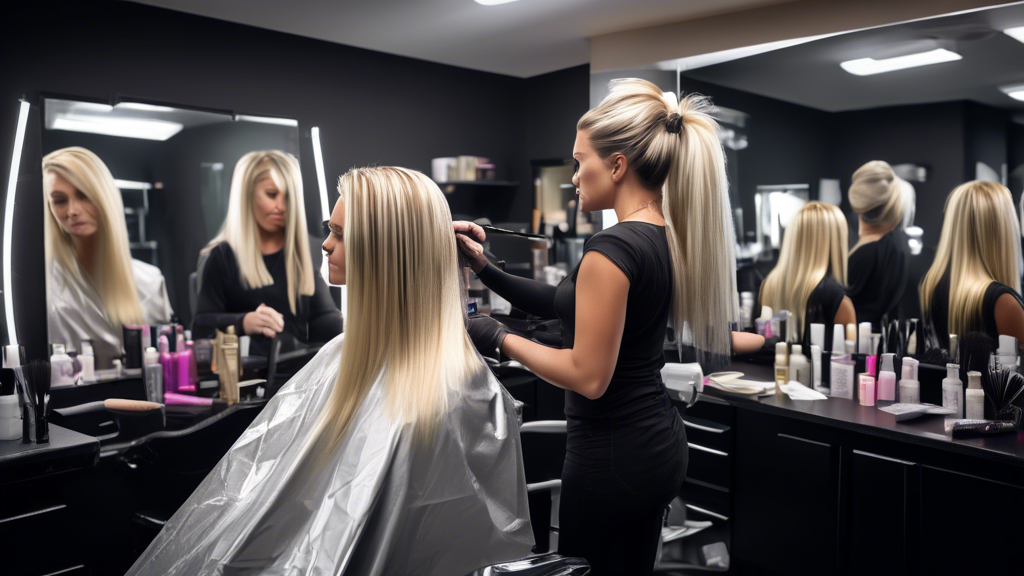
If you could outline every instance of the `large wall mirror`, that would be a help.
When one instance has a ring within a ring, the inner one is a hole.
[[[44,160],[52,158],[60,169],[43,173],[45,243],[47,255],[47,299],[49,340],[80,352],[81,339],[92,340],[98,368],[120,353],[113,344],[104,354],[104,341],[117,342],[122,328],[111,320],[111,306],[100,293],[118,292],[111,279],[130,273],[136,286],[145,325],[156,325],[177,322],[189,328],[196,312],[200,256],[207,244],[221,232],[227,218],[236,164],[253,151],[275,151],[294,168],[293,185],[318,181],[313,175],[303,179],[299,166],[300,135],[296,119],[252,116],[122,100],[114,105],[64,97],[43,97],[40,147]],[[313,270],[319,272],[321,261],[320,236],[321,204],[317,187],[306,185],[300,201],[306,210],[304,233],[308,238]],[[118,238],[126,238],[130,263],[119,262]],[[114,181],[114,190],[102,191],[107,170]],[[91,190],[86,197],[78,187]]]

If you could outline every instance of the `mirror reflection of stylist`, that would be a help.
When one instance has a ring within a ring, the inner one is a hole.
[[[846,296],[848,235],[846,219],[839,208],[830,204],[815,201],[807,204],[799,210],[786,230],[778,262],[762,283],[759,292],[760,305],[770,306],[774,311],[787,310],[793,313],[796,329],[790,332],[797,341],[809,342],[810,323],[826,324],[826,349],[832,350],[831,325],[857,323],[857,315],[850,298]]]
[[[648,81],[632,79],[613,82],[609,97],[579,120],[573,155],[579,165],[573,181],[578,188],[581,211],[614,209],[620,222],[589,239],[581,262],[557,288],[505,274],[486,262],[480,245],[466,234],[458,234],[460,248],[484,283],[519,308],[561,318],[563,349],[551,348],[506,332],[498,322],[486,316],[472,317],[467,328],[478,349],[494,351],[496,347],[548,382],[566,390],[567,445],[562,474],[559,553],[587,558],[595,576],[652,574],[664,510],[680,490],[687,466],[686,433],[662,383],[663,345],[670,315],[677,328],[688,322],[702,358],[725,359],[730,352],[729,318],[734,316],[735,281],[734,238],[730,227],[724,154],[706,101],[690,97],[677,104]],[[483,241],[484,231],[469,222],[458,222],[455,228]]]
[[[194,330],[197,336],[211,337],[216,329],[224,330],[233,325],[237,333],[273,338],[277,333],[288,332],[303,342],[326,342],[341,332],[341,315],[331,298],[327,285],[312,267],[299,166],[295,158],[283,152],[273,150],[248,153],[239,160],[233,173],[228,213],[223,230],[204,250],[208,257],[202,268]]]
[[[167,323],[173,314],[167,295],[164,277],[157,267],[131,258],[121,195],[107,166],[91,151],[79,146],[54,151],[43,158],[44,192],[47,209],[44,221],[49,342],[65,344],[70,350],[82,352],[82,340],[91,340],[97,368],[110,368],[113,359],[122,356],[123,326]]]
[[[860,322],[872,322],[872,331],[879,331],[883,317],[887,315],[890,320],[897,318],[897,307],[907,284],[906,259],[899,236],[904,217],[905,204],[902,184],[888,163],[881,161],[871,161],[860,167],[853,175],[847,198],[858,217],[858,241],[849,254],[848,291]]]
[[[1020,294],[1020,229],[1009,190],[1000,184],[982,181],[972,181],[957,187],[947,199],[941,237],[934,261],[919,288],[926,334],[931,345],[948,348],[950,334],[964,335],[970,332],[983,332],[995,339],[1000,335],[1015,336],[1019,343],[1024,343],[1024,306]]]

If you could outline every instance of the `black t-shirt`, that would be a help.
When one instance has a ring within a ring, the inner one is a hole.
[[[880,331],[882,317],[888,313],[890,319],[896,319],[898,312],[898,305],[906,288],[906,257],[897,240],[898,232],[893,230],[878,240],[862,245],[849,255],[848,264],[848,294],[854,306],[858,322],[872,322],[872,331]]]
[[[847,295],[845,290],[831,275],[826,274],[809,295],[806,303],[802,342],[809,352],[810,340],[810,325],[814,323],[823,324],[825,328],[825,350],[832,350],[833,330],[835,318],[843,299]],[[761,305],[760,301],[755,308],[755,317],[761,317]],[[780,310],[772,310],[777,313]]]
[[[618,224],[593,236],[585,246],[584,252],[597,251],[607,257],[624,272],[629,282],[625,323],[615,370],[604,396],[592,401],[575,392],[566,391],[565,413],[570,422],[597,422],[614,420],[617,425],[626,425],[640,421],[654,413],[670,409],[671,405],[664,389],[660,372],[665,363],[663,350],[672,298],[673,283],[671,261],[665,227],[644,222],[626,221]],[[555,297],[555,310],[562,324],[563,347],[573,347],[575,330],[577,268],[558,286]]]
[[[949,345],[949,327],[948,323],[949,303],[950,277],[948,270],[936,286],[932,295],[931,304],[926,324],[929,331],[928,337],[938,342],[939,346],[945,350]],[[995,305],[1000,296],[1004,294],[1012,294],[1019,304],[1024,308],[1024,302],[1019,294],[1010,287],[998,282],[991,282],[987,288],[983,299],[981,313],[982,325],[978,331],[982,331],[997,341],[999,334],[995,316]]]
[[[255,311],[260,304],[265,304],[283,315],[286,330],[302,342],[326,342],[341,332],[342,326],[341,314],[330,296],[329,288],[319,274],[314,274],[315,290],[313,296],[301,296],[296,303],[296,313],[292,314],[288,301],[286,268],[283,250],[275,253],[263,256],[264,262],[274,281],[271,285],[253,289],[244,289],[235,256],[229,244],[225,242],[212,248],[202,272],[202,278],[193,328],[196,337],[213,337],[215,329],[225,330],[227,326],[234,326],[238,335],[244,334],[242,327],[243,318],[247,313]]]

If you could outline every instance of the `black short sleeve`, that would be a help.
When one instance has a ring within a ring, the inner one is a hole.
[[[1012,294],[1019,304],[1024,308],[1024,302],[1019,294],[1009,286],[996,282],[991,282],[987,289],[983,300],[982,315],[985,330],[987,334],[994,338],[998,338],[999,334],[995,316],[995,305],[999,298],[1004,294]]]
[[[599,233],[590,239],[585,246],[584,255],[591,251],[596,251],[607,257],[623,271],[630,283],[634,284],[636,280],[642,273],[640,266],[641,259],[637,253],[637,246],[622,236],[608,233]]]

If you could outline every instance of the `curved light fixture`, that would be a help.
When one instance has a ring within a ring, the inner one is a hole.
[[[840,66],[849,73],[860,76],[870,75],[934,64],[961,60],[962,56],[954,52],[942,48],[938,48],[933,50],[884,59],[864,58],[842,62]]]
[[[30,105],[28,101],[20,101],[19,115],[14,144],[5,205],[3,239],[3,295],[5,314],[9,345],[18,345],[17,332],[14,314],[12,271],[12,234],[15,199],[26,126]]]
[[[474,0],[479,4],[486,6],[500,5],[517,1],[518,0]]]

